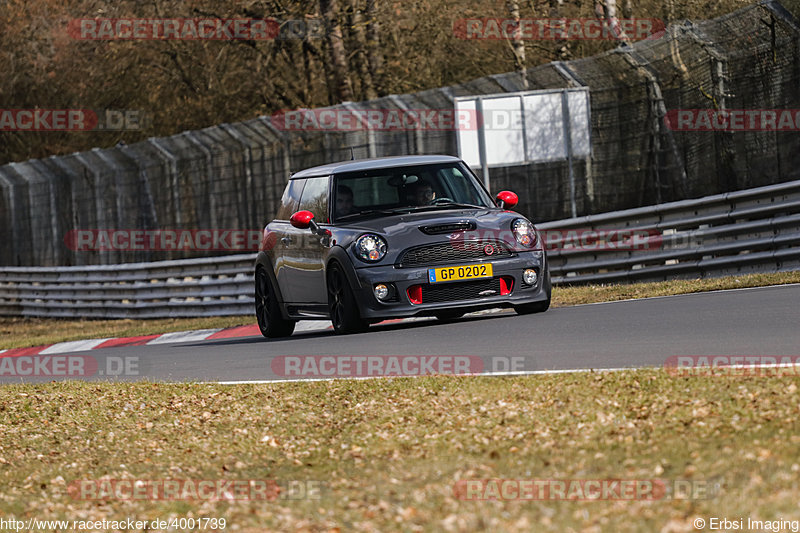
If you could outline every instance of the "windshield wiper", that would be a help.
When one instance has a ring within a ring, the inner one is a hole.
[[[451,202],[443,203],[420,206],[409,206],[402,209],[408,209],[408,212],[413,212],[429,210],[444,209],[460,208],[479,209],[486,209],[486,207],[463,203]]]
[[[396,209],[371,209],[369,210],[364,210],[359,212],[341,216],[337,217],[337,221],[363,216],[378,215],[385,215],[396,214]]]
[[[433,204],[429,207],[454,207],[463,208],[482,209],[486,209],[486,207],[482,206],[465,203],[453,202],[445,202]]]
[[[404,206],[388,209],[371,209],[349,214],[344,216],[336,217],[338,221],[364,216],[379,215],[390,215],[394,214],[407,213],[444,208],[451,208],[455,207],[459,208],[482,209],[486,207],[469,204],[453,202],[447,203],[419,206]]]

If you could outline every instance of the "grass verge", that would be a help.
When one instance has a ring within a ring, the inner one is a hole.
[[[694,518],[798,519],[800,418],[797,377],[671,377],[660,368],[610,373],[588,373],[502,378],[452,377],[227,386],[64,382],[39,385],[16,385],[0,387],[0,427],[5,428],[0,450],[0,516],[103,520],[193,517],[226,518],[228,531],[341,531],[691,531]],[[224,502],[203,501],[83,500],[66,490],[74,481],[100,478],[158,480],[171,479],[312,481],[321,484],[319,499]],[[669,485],[679,480],[714,488],[700,498],[666,498],[653,501],[464,501],[455,496],[454,485],[462,480],[501,478],[546,480],[663,479]]]
[[[141,320],[77,320],[18,318],[0,318],[0,349],[6,349],[41,345],[67,341],[97,338],[139,336],[197,329],[231,327],[256,323],[254,316],[246,316],[175,319]],[[553,306],[560,307],[590,303],[701,292],[726,289],[800,283],[800,272],[756,274],[715,278],[617,285],[560,286],[553,289]]]

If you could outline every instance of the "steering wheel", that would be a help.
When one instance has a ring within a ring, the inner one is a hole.
[[[442,197],[434,199],[428,203],[430,204],[428,205],[438,205],[446,203],[455,203],[452,198],[446,197]]]

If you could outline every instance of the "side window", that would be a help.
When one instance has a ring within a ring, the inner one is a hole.
[[[275,217],[276,220],[289,220],[292,214],[297,211],[301,194],[305,180],[301,179],[288,180],[289,181],[282,197],[281,202]]]
[[[319,223],[325,223],[329,222],[328,215],[328,189],[329,177],[319,177],[317,178],[308,178],[302,193],[300,203],[299,209],[311,211],[314,215],[314,219]]]

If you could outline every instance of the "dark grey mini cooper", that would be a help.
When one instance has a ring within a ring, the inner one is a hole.
[[[493,199],[464,162],[451,156],[410,156],[351,161],[316,167],[294,174],[287,185],[275,219],[266,226],[255,266],[255,307],[260,330],[265,337],[289,336],[300,319],[331,320],[336,333],[364,332],[370,324],[387,319],[427,315],[450,321],[468,312],[487,308],[512,307],[520,314],[546,311],[550,305],[551,283],[542,243],[532,223],[513,210],[518,196],[506,190]]]

